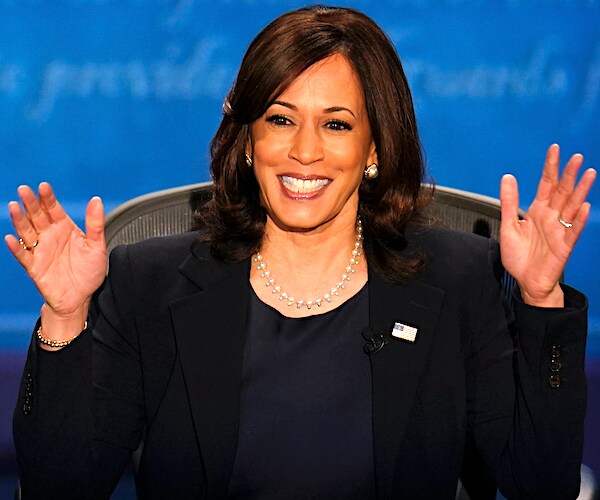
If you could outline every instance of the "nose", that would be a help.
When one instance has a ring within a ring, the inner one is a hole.
[[[309,125],[299,126],[294,136],[289,153],[289,157],[296,160],[302,164],[307,165],[319,160],[323,159],[323,147],[322,140],[317,129]]]

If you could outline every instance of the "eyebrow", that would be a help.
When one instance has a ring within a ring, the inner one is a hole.
[[[356,118],[355,114],[349,109],[345,107],[339,106],[334,106],[325,109],[324,112],[327,113],[331,113],[336,112],[345,111],[349,112],[352,116]],[[276,100],[271,104],[277,104],[292,110],[294,111],[298,111],[298,107],[293,104],[284,101]]]

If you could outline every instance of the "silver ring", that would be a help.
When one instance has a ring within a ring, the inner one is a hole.
[[[39,242],[39,240],[36,240],[34,244],[31,246],[26,245],[22,238],[18,238],[20,239],[18,241],[22,248],[27,251],[33,251],[34,248],[36,248]]]
[[[559,215],[558,219],[559,223],[563,225],[567,229],[572,227],[574,225],[571,223],[567,222]]]

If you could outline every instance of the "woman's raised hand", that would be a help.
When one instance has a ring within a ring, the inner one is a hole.
[[[82,232],[66,213],[57,200],[50,185],[44,182],[39,185],[39,200],[29,186],[19,186],[18,193],[24,208],[24,213],[18,201],[9,202],[9,213],[18,238],[8,234],[5,238],[7,246],[29,275],[45,300],[42,310],[42,320],[47,331],[46,323],[53,325],[52,338],[59,338],[73,333],[57,331],[62,329],[56,325],[78,325],[79,332],[87,315],[87,307],[92,295],[104,279],[107,263],[104,235],[104,217],[102,201],[97,197],[92,198],[87,207],[85,219],[86,233]]]
[[[561,177],[559,177],[560,154],[558,145],[554,144],[548,149],[542,175],[535,198],[523,220],[518,219],[519,198],[517,180],[511,175],[504,175],[501,182],[500,196],[502,207],[502,219],[500,231],[500,242],[502,261],[505,268],[518,282],[523,299],[526,303],[543,307],[563,307],[564,297],[558,282],[573,249],[587,222],[591,205],[585,201],[596,177],[596,170],[587,169],[577,183],[577,176],[584,159],[580,154],[573,155],[568,162]]]

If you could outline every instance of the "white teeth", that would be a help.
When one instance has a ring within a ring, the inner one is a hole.
[[[317,191],[323,188],[328,184],[329,184],[330,180],[326,179],[318,179],[304,180],[289,176],[281,176],[280,178],[284,186],[289,190],[295,193],[309,193]]]

